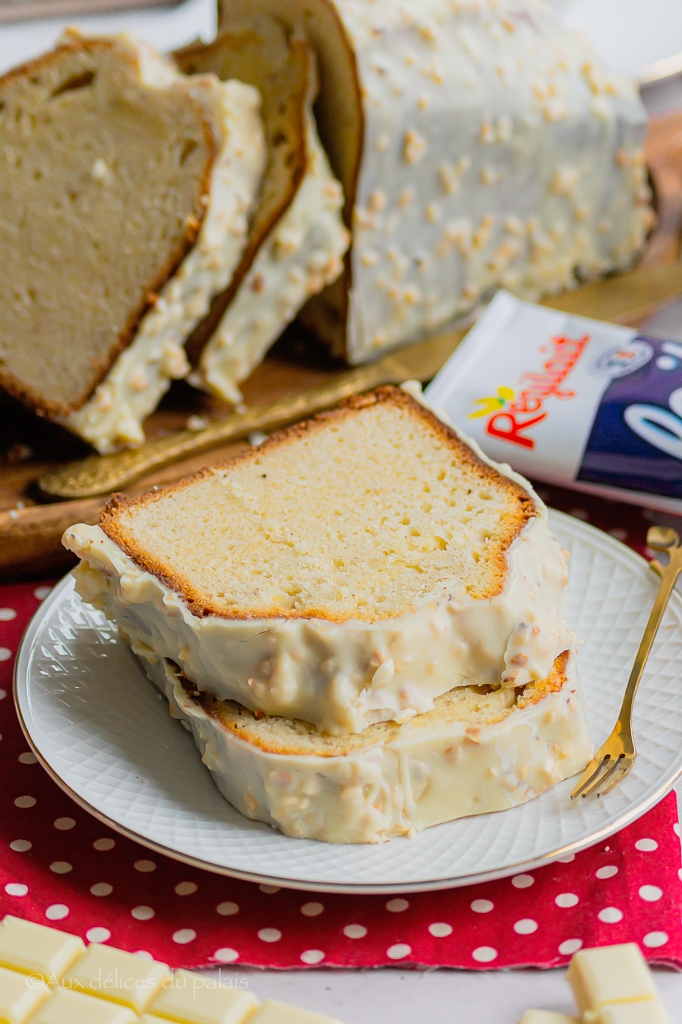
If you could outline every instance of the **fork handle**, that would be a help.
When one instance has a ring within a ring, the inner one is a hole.
[[[621,723],[624,717],[622,712],[626,712],[631,723],[633,703],[643,671],[671,594],[678,577],[682,571],[682,545],[678,544],[668,549],[670,558],[667,566],[662,566],[658,560],[652,560],[651,567],[662,577],[658,593],[637,652],[627,685],[621,711]]]

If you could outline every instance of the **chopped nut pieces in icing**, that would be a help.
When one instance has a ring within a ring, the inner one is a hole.
[[[557,656],[575,643],[565,623],[566,557],[548,530],[546,508],[527,483],[507,467],[497,467],[397,389],[387,389],[313,422],[257,449],[232,465],[212,470],[179,491],[156,492],[151,503],[113,509],[110,531],[121,529],[162,568],[158,574],[130,556],[101,527],[77,526],[67,530],[63,542],[82,559],[75,573],[80,596],[106,610],[142,656],[171,658],[201,690],[265,713],[300,718],[333,733],[353,732],[382,719],[401,721],[432,708],[434,697],[467,682],[510,687],[545,678]],[[162,580],[174,572],[186,580],[172,587]],[[203,598],[187,598],[188,586]]]
[[[168,698],[172,714],[187,723],[222,795],[247,817],[267,822],[290,836],[336,843],[378,843],[395,836],[413,836],[418,830],[463,816],[501,810],[524,802],[582,769],[594,750],[587,734],[574,654],[563,655],[544,683],[531,684],[521,692],[502,688],[483,694],[478,687],[461,687],[435,699],[435,709],[400,726],[387,723],[368,727],[364,732],[341,738],[328,737],[304,723],[281,718],[257,717],[232,702],[219,702],[195,693],[169,661],[140,659],[149,676]]]
[[[581,280],[631,265],[654,219],[649,203],[644,154],[645,111],[633,83],[602,68],[587,39],[565,28],[549,5],[539,0],[485,0],[453,3],[448,0],[220,0],[220,24],[247,18],[264,7],[307,34],[320,54],[323,92],[317,107],[321,134],[352,207],[346,213],[353,230],[350,260],[345,278],[304,311],[305,322],[357,364],[469,311],[494,288],[502,285],[531,300],[575,286]],[[447,226],[461,220],[474,244],[462,247],[448,239]],[[517,244],[507,247],[509,216],[524,225]],[[392,249],[401,257],[399,271],[389,253]],[[419,262],[416,249],[429,257]],[[381,207],[373,201],[382,192]]]

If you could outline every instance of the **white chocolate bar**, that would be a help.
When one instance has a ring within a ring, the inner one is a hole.
[[[138,1019],[131,1009],[69,989],[60,988],[47,999],[25,1024],[137,1024]]]
[[[658,998],[609,1005],[600,1010],[596,1019],[599,1024],[672,1024],[670,1017]]]
[[[579,1017],[564,1014],[552,1011],[533,1009],[528,1009],[519,1022],[519,1024],[581,1024]]]
[[[217,979],[182,970],[174,971],[172,985],[164,986],[149,1008],[149,1015],[184,1024],[242,1024],[258,1005],[255,995],[247,991],[221,986]]]
[[[48,986],[40,979],[0,967],[0,1020],[5,1024],[22,1024],[26,1019],[50,993]]]
[[[0,923],[0,966],[16,970],[28,974],[36,974],[53,984],[58,983],[69,968],[85,951],[85,945],[81,939],[76,936],[8,915]]]
[[[249,1019],[248,1024],[342,1024],[338,1020],[271,999],[267,999],[262,1005]]]
[[[260,1006],[255,996],[244,989],[222,986],[214,976],[180,970],[171,973],[167,965],[104,945],[93,943],[87,949],[79,937],[7,915],[0,923],[0,1024],[165,1024],[295,1024],[342,1024],[334,1019],[271,1000]]]
[[[595,1011],[608,1004],[629,1002],[656,998],[656,989],[648,966],[638,946],[634,943],[580,950],[572,957],[567,976],[580,1012]]]
[[[171,973],[166,964],[147,960],[130,953],[109,946],[93,943],[88,947],[87,951],[65,975],[62,984],[70,989],[77,989],[98,997],[128,1006],[139,1013],[149,1005],[165,981],[170,983]]]

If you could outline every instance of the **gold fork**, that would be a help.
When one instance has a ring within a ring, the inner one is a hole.
[[[669,563],[664,567],[655,559],[650,564],[651,568],[661,577],[660,587],[631,671],[617,723],[611,735],[597,752],[588,765],[572,793],[572,799],[590,796],[595,793],[600,797],[605,795],[621,782],[630,771],[635,761],[636,750],[632,732],[632,718],[633,704],[640,680],[655,637],[676,581],[682,570],[682,547],[679,536],[674,529],[655,526],[648,530],[647,543],[650,548],[669,553]]]

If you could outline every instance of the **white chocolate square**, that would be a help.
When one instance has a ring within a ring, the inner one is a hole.
[[[598,1018],[599,1024],[672,1024],[670,1017],[658,998],[641,1001],[610,1005],[602,1008],[599,1012]]]
[[[85,951],[85,945],[80,937],[8,915],[0,923],[0,965],[12,969],[28,974],[37,974],[53,984],[59,982],[67,970]]]
[[[580,1012],[596,1009],[610,1003],[652,998],[656,998],[656,991],[650,971],[638,946],[634,943],[581,950],[574,954],[571,960],[567,976]]]
[[[580,1024],[580,1018],[553,1011],[540,1010],[536,1009],[528,1009],[518,1024]]]
[[[170,981],[171,972],[165,964],[144,959],[133,954],[109,946],[93,943],[88,948],[85,954],[65,975],[63,981],[64,986],[86,992],[94,996],[126,1005],[139,1012],[146,1008],[156,995],[164,981]]]
[[[51,997],[47,999],[25,1024],[137,1024],[137,1018],[131,1009],[69,989],[57,989]]]
[[[244,990],[221,986],[216,978],[178,969],[173,975],[173,984],[165,986],[149,1008],[149,1015],[184,1024],[240,1024],[248,1018],[250,1023],[252,1019],[250,1015],[258,1003],[254,995]]]
[[[338,1020],[271,999],[267,999],[249,1020],[249,1024],[342,1024]]]
[[[41,978],[10,970],[0,967],[0,1020],[5,1024],[22,1024],[26,1019],[50,993],[50,989]]]

